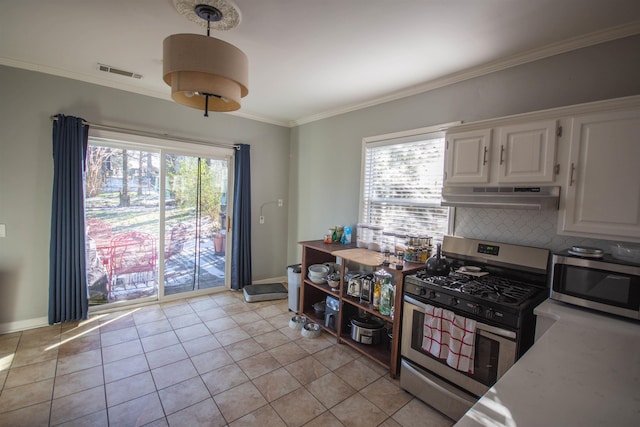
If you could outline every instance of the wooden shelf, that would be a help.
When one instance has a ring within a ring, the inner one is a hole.
[[[389,323],[393,323],[395,321],[388,316],[382,314],[377,310],[375,310],[373,304],[366,303],[360,302],[358,298],[352,297],[345,294],[342,298],[342,302],[353,306],[359,309],[366,311],[366,312],[382,319]]]
[[[329,285],[325,284],[317,284],[307,279],[304,280],[305,284],[309,285],[329,294],[330,294],[336,298],[340,298],[340,290],[334,291]]]
[[[380,344],[374,345],[361,344],[351,339],[350,335],[348,334],[341,334],[339,338],[340,342],[347,345],[352,348],[378,363],[387,369],[391,369],[391,353],[386,336],[384,336]]]
[[[393,377],[397,376],[399,372],[400,346],[399,339],[394,339],[391,346],[385,333],[381,343],[377,345],[362,344],[352,340],[348,326],[348,321],[361,310],[390,324],[393,336],[400,338],[402,293],[404,276],[425,267],[423,263],[409,263],[405,262],[402,270],[382,266],[383,257],[380,253],[361,248],[357,248],[355,244],[345,245],[337,243],[326,244],[321,240],[298,242],[303,246],[302,261],[300,300],[301,312],[312,321],[321,325],[325,331],[336,337],[338,343],[347,345],[355,350],[388,369]],[[372,268],[380,267],[389,272],[393,277],[396,288],[394,318],[380,314],[371,304],[360,302],[359,298],[355,298],[347,295],[344,279],[345,267],[348,262]],[[341,278],[339,290],[334,292],[327,284],[317,284],[310,281],[307,277],[307,270],[310,265],[336,261],[337,256],[343,260],[340,274]],[[337,332],[324,326],[324,320],[315,314],[312,305],[319,301],[326,300],[327,295],[338,299],[340,308],[338,315],[338,325],[342,325]]]

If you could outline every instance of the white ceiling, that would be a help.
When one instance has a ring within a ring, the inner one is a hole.
[[[486,72],[602,41],[640,33],[640,0],[234,0],[241,13],[241,24],[233,30],[211,34],[239,47],[249,57],[249,95],[243,99],[241,110],[233,114],[287,126],[303,123],[419,92]],[[171,34],[184,32],[206,34],[206,29],[178,14],[170,0],[0,0],[0,64],[44,72],[170,100],[170,88],[162,81],[162,40]],[[98,71],[98,62],[144,75],[138,80]]]

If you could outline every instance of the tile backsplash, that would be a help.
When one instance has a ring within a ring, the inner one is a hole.
[[[454,235],[459,236],[489,241],[545,248],[555,252],[575,245],[579,245],[602,248],[608,253],[611,241],[584,238],[569,236],[557,235],[557,229],[558,211],[548,210],[539,211],[527,210],[505,209],[456,208],[455,215],[455,226]]]

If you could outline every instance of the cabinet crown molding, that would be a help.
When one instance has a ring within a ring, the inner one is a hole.
[[[493,128],[512,124],[516,122],[556,119],[564,117],[603,112],[629,109],[640,108],[640,95],[636,95],[626,97],[610,99],[553,108],[489,119],[471,122],[464,122],[460,125],[450,127],[446,133],[455,133],[480,129]]]

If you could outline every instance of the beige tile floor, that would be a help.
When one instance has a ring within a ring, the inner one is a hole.
[[[288,326],[291,315],[284,300],[248,304],[240,293],[226,291],[218,294],[92,316],[87,322],[51,326],[0,336],[0,426],[201,426],[399,426],[451,426],[453,422],[402,390],[383,368],[326,334],[316,339],[305,338]]]

